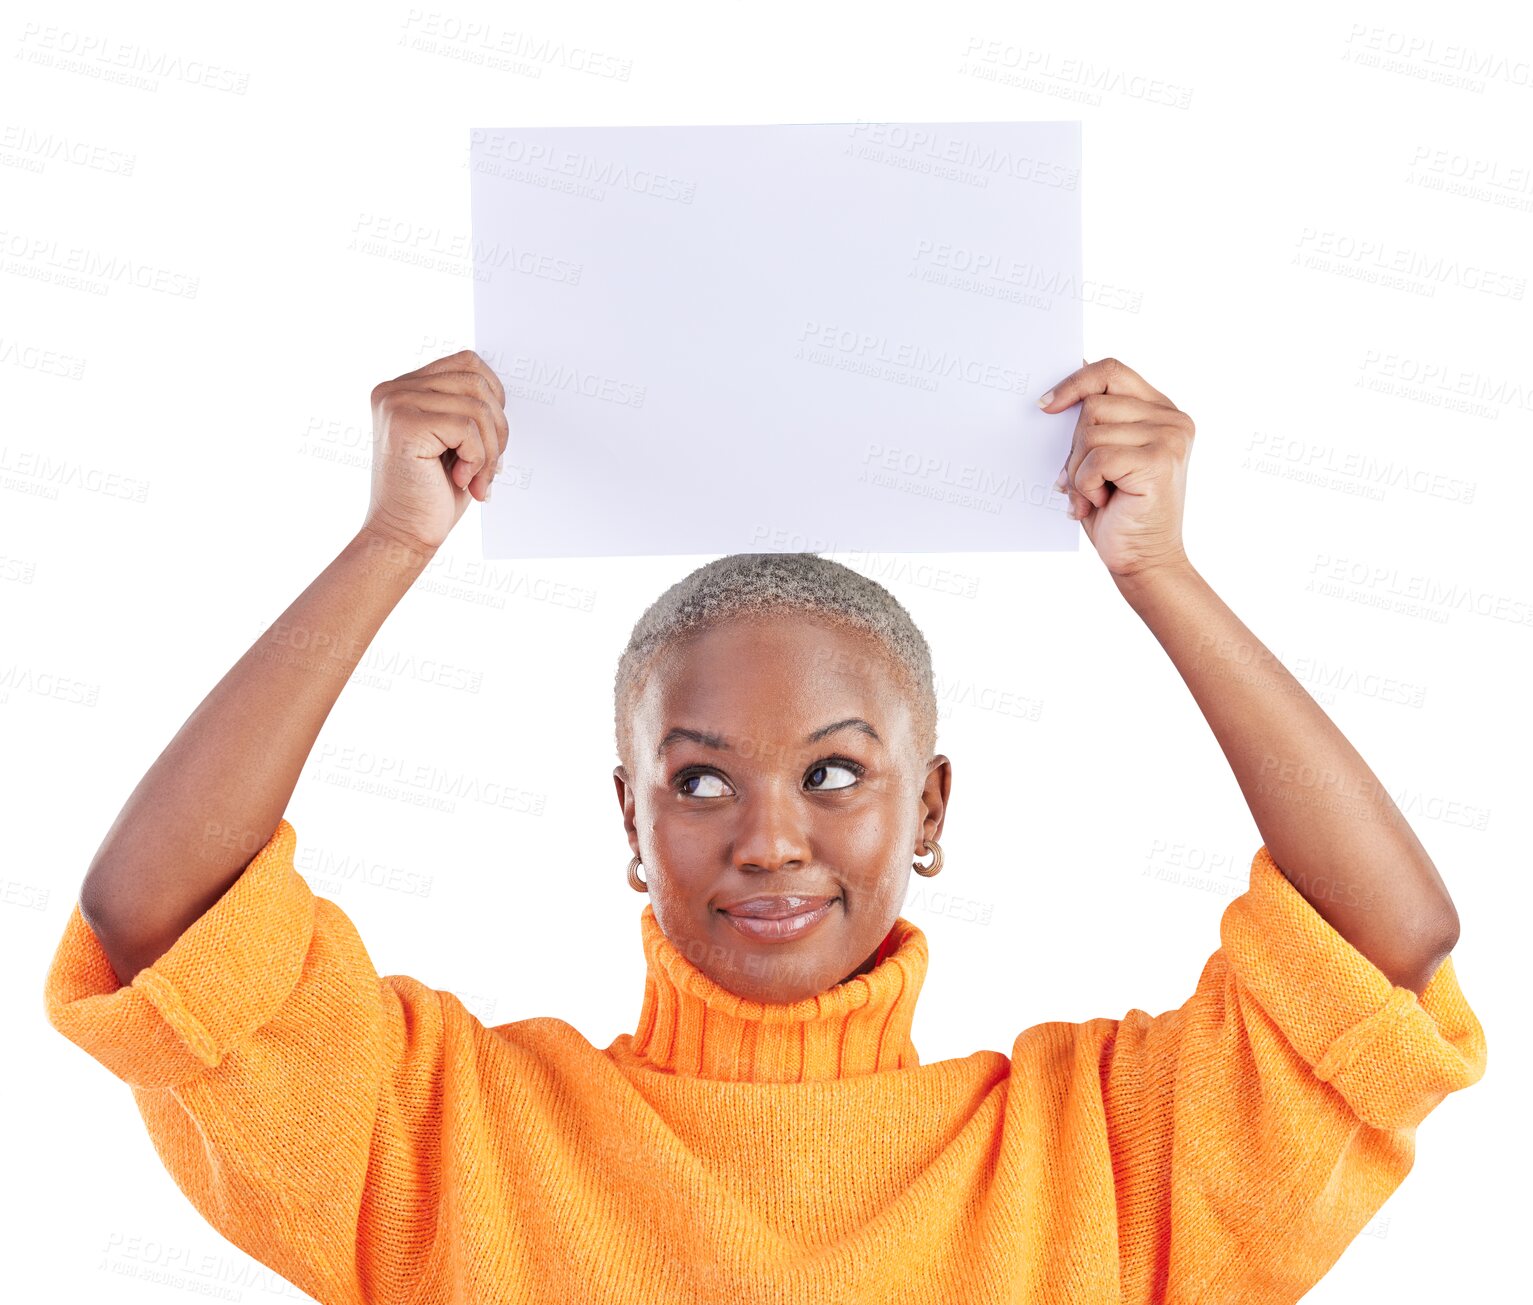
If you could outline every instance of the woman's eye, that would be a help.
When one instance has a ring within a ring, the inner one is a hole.
[[[857,783],[862,771],[848,764],[829,762],[816,765],[808,772],[807,781],[810,788],[816,791],[834,791],[851,787]],[[727,795],[731,790],[720,776],[706,772],[687,774],[676,782],[677,790],[684,795],[702,798],[714,798]],[[848,777],[844,782],[825,782],[832,772],[840,772]],[[718,789],[711,791],[704,787],[709,784],[717,785]]]
[[[688,786],[695,783],[700,784],[707,782],[722,784],[723,782],[719,776],[705,773],[687,775],[680,781],[678,786],[681,791],[690,796],[709,797],[721,796],[723,794],[715,793],[701,792]]]
[[[837,763],[819,764],[809,772],[810,779],[831,771],[841,771],[851,777],[849,782],[834,784],[815,784],[811,786],[821,790],[830,789],[839,789],[849,787],[857,781],[858,775],[850,767]]]

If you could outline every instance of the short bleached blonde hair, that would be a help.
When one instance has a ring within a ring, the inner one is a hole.
[[[935,753],[937,708],[930,646],[904,606],[883,586],[845,565],[808,551],[728,554],[694,570],[661,594],[641,615],[620,658],[614,680],[614,723],[619,761],[631,777],[631,712],[660,651],[673,643],[733,619],[790,619],[796,615],[816,618],[836,628],[859,632],[874,641],[910,702],[922,769]]]

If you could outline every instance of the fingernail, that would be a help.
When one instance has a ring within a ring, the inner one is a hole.
[[[1055,492],[1063,492],[1065,487],[1065,473],[1062,471],[1057,478],[1052,487]]]
[[[1053,400],[1054,391],[1052,389],[1042,395],[1037,401],[1038,405],[1042,408],[1047,408]]]
[[[486,486],[485,495],[483,501],[487,503],[489,500],[493,491],[493,481],[488,485]]]

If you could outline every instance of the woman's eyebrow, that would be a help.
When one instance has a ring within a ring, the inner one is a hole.
[[[727,751],[732,750],[731,745],[718,734],[678,726],[670,729],[660,741],[655,756],[659,758],[669,744],[682,739],[689,739],[703,746]],[[875,728],[865,720],[853,716],[824,726],[814,731],[805,738],[804,744],[813,743],[835,731],[848,727],[860,730],[879,743],[883,742]]]
[[[805,744],[814,742],[839,729],[850,727],[856,728],[870,736],[874,740],[882,743],[882,739],[872,725],[863,719],[854,717],[844,719],[820,728],[812,733],[804,740]]]

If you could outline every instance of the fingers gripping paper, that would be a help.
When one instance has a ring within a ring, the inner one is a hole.
[[[1042,415],[1035,397],[1082,363],[1079,122],[991,122],[473,129],[470,141],[476,348],[504,382],[510,438],[494,494],[481,513],[486,558],[865,550],[924,552],[1076,549],[1080,530],[1050,486],[1066,458],[1079,410]]]

